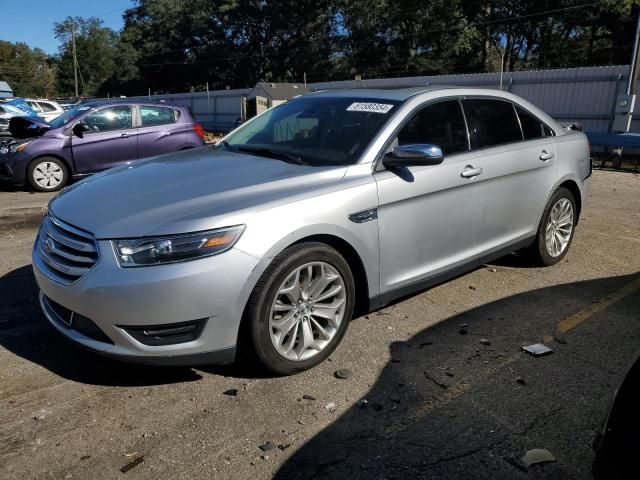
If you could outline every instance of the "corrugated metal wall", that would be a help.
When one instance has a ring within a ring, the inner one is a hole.
[[[165,102],[190,107],[191,111],[198,122],[202,123],[207,130],[220,131],[228,131],[232,129],[239,118],[243,117],[243,101],[252,89],[236,89],[232,90],[223,90],[185,93],[130,97],[134,100],[144,101],[148,100]]]
[[[624,92],[629,71],[629,66],[613,66],[514,72],[503,73],[503,89],[523,97],[539,107],[561,122],[579,122],[583,124],[585,131],[608,132],[612,122],[616,96]],[[341,88],[396,88],[435,85],[450,85],[492,88],[500,89],[500,73],[445,75],[345,81],[316,83],[308,86],[314,91]],[[640,120],[634,119],[632,131],[640,131]]]
[[[579,122],[583,124],[585,131],[608,132],[612,123],[615,101],[618,94],[624,93],[630,66],[612,66],[532,71],[508,72],[503,75],[503,89],[521,96],[535,104],[561,122]],[[227,131],[232,128],[239,117],[244,118],[243,101],[252,89],[236,89],[151,96],[151,100],[159,100],[189,106],[197,119],[208,129]],[[347,81],[314,83],[308,85],[312,91],[342,88],[396,88],[435,85],[452,85],[500,88],[500,73],[484,73],[480,74],[468,74],[374,79],[359,81],[353,80]],[[640,120],[634,118],[632,131],[640,131]],[[146,100],[145,95],[133,99]]]

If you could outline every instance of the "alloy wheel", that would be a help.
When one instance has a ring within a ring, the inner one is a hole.
[[[294,361],[306,360],[322,352],[335,336],[344,318],[347,295],[344,281],[337,269],[325,262],[318,261],[302,265],[289,274],[278,290],[270,310],[269,327],[271,341],[277,352],[284,358]]]
[[[565,198],[561,198],[555,204],[550,212],[545,229],[545,237],[547,252],[553,257],[559,257],[566,249],[572,236],[574,218],[573,207],[570,201]]]

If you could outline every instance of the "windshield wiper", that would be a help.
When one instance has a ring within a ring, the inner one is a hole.
[[[241,151],[246,152],[277,159],[289,162],[295,164],[308,166],[308,163],[302,160],[300,156],[287,153],[280,150],[263,147],[242,145],[240,146],[230,146],[237,151]]]
[[[237,148],[231,145],[228,141],[224,140],[218,144],[217,148],[221,147],[219,146],[224,146],[225,148],[226,149],[233,152],[237,151]]]

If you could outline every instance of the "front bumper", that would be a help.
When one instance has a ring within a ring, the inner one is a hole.
[[[34,273],[41,292],[40,301],[43,312],[51,324],[68,339],[100,354],[126,361],[145,364],[173,365],[221,364],[233,361],[240,320],[251,288],[248,282],[259,260],[241,251],[232,249],[219,255],[187,262],[139,268],[121,268],[117,261],[110,241],[97,241],[100,258],[90,271],[71,284],[63,284],[51,278],[38,248],[34,248],[32,255]],[[164,345],[148,345],[140,342],[128,331],[128,327],[154,327],[193,321],[200,319],[206,321],[196,340]],[[59,318],[47,300],[91,321],[107,338],[89,334],[84,330],[68,326]]]
[[[26,163],[28,163],[28,158],[20,152],[17,154],[13,153],[5,154],[0,154],[0,184],[10,184],[21,185],[24,183],[26,171]]]

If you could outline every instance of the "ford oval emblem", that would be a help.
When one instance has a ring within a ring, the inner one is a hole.
[[[51,238],[47,238],[44,242],[44,249],[47,254],[51,254],[54,248],[55,248],[55,244]]]

